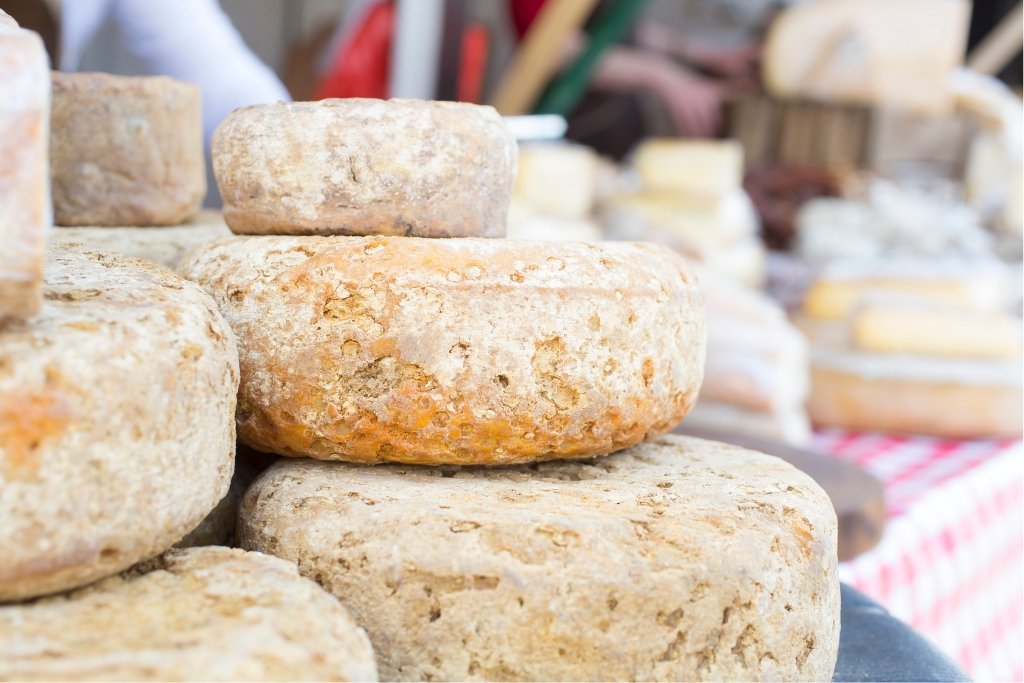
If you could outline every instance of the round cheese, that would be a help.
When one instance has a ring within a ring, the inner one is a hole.
[[[50,252],[41,314],[0,328],[0,545],[0,602],[21,599],[87,584],[164,551],[197,525],[225,494],[233,469],[235,404],[238,373],[234,337],[208,296],[194,285],[143,261],[56,249]]]
[[[314,578],[346,606],[374,642],[382,678],[389,680],[830,680],[837,655],[839,628],[839,585],[836,569],[836,517],[828,497],[810,478],[778,459],[727,445],[667,435],[603,459],[502,468],[361,467],[309,460],[282,460],[259,478],[243,500],[239,525],[240,544],[298,562],[301,573]]]
[[[446,240],[388,237],[247,237],[214,243],[197,249],[179,266],[182,273],[201,284],[215,299],[238,337],[242,375],[238,416],[239,441],[257,449],[280,454],[362,462],[493,464],[604,455],[670,429],[683,418],[696,398],[705,364],[704,300],[684,261],[662,246],[621,243],[562,243],[475,239]]]
[[[463,103],[408,100],[376,100],[355,98],[261,105],[235,110],[220,125],[213,136],[213,164],[227,223],[235,233],[286,234],[405,235],[428,237],[500,237],[505,235],[505,222],[516,166],[517,145],[500,116],[492,108]]]
[[[294,565],[265,555],[224,548],[176,550],[122,574],[73,592],[28,603],[0,607],[0,677],[4,680],[138,680],[222,680],[251,681],[298,680],[377,681],[371,644],[340,604],[313,582],[298,575]]]

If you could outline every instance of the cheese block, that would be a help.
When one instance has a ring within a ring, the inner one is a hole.
[[[239,440],[257,449],[287,455],[365,462],[496,464],[604,455],[670,429],[689,411],[701,383],[705,343],[703,298],[685,262],[664,248],[644,244],[530,242],[478,239],[442,240],[386,237],[338,238],[310,237],[238,238],[198,248],[178,269],[213,295],[239,339],[242,378],[238,414]]]
[[[561,218],[539,213],[531,207],[514,197],[510,203],[507,224],[507,238],[519,240],[568,241],[576,242],[585,241],[600,241],[602,236],[600,227],[594,221],[585,218],[581,219]]]
[[[792,4],[779,14],[768,31],[763,54],[763,79],[769,92],[779,98],[806,98],[830,102],[901,108],[923,113],[940,114],[952,108],[951,74],[962,64],[970,15],[970,3],[963,0],[819,0],[814,2]],[[921,30],[923,17],[927,19],[927,30]]]
[[[313,577],[348,608],[374,644],[383,680],[831,680],[839,638],[839,584],[836,569],[836,517],[828,497],[809,477],[775,458],[724,444],[666,435],[603,459],[505,468],[420,468],[404,466],[361,467],[308,460],[285,460],[267,471],[248,492],[240,514],[240,544],[297,562],[303,575]]]
[[[51,233],[50,240],[51,244],[105,253],[111,253],[140,258],[173,269],[191,249],[206,243],[218,240],[232,235],[219,211],[203,210],[188,222],[179,226],[154,228],[150,227],[63,227]]]
[[[742,435],[771,440],[795,446],[806,446],[811,441],[811,430],[809,417],[803,406],[795,407],[786,407],[768,411],[752,410],[732,403],[715,401],[702,396],[683,422],[685,429],[705,430],[725,434]]]
[[[1020,358],[1013,361],[982,361],[971,359],[936,359],[894,354],[873,354],[819,349],[812,357],[812,387],[807,410],[814,425],[857,430],[921,434],[953,439],[990,438],[994,437],[1017,438],[1021,437],[1023,408]]]
[[[293,565],[263,554],[213,547],[171,552],[123,574],[70,593],[23,604],[0,606],[0,679],[9,680],[109,681],[114,680],[176,680],[265,681],[288,680],[377,681],[376,668],[369,639],[339,603],[313,582],[300,576]]]
[[[641,142],[633,154],[632,165],[640,177],[644,187],[650,190],[709,198],[719,198],[740,188],[743,174],[743,149],[738,140],[712,140],[669,138],[655,138]]]
[[[400,235],[430,237],[502,237],[505,233],[505,220],[516,168],[517,146],[505,123],[493,108],[463,103],[395,99],[387,101],[355,98],[252,106],[234,111],[216,129],[212,140],[214,172],[224,204],[225,219],[234,232],[249,234],[289,234]]]
[[[1020,318],[1008,314],[980,313],[952,311],[941,308],[925,308],[890,303],[866,306],[855,314],[852,323],[852,341],[855,348],[868,352],[921,354],[945,357],[966,357],[1004,359],[1020,359],[1022,351],[1022,331]]]
[[[44,240],[51,221],[48,157],[50,81],[46,51],[38,34],[22,29],[0,9],[0,246],[0,319],[10,316],[28,316],[38,311],[41,303],[41,285],[43,277]]]
[[[200,91],[197,86],[165,77],[128,77],[97,73],[54,73],[50,152],[55,222],[59,225],[98,226],[180,225],[199,212],[206,190]]]
[[[228,490],[234,455],[234,418],[238,372],[234,337],[210,298],[194,285],[159,267],[131,259],[54,248],[48,258],[44,306],[37,316],[0,327],[0,534],[0,603],[77,587],[111,574],[166,550],[200,522]]]
[[[924,272],[908,272],[901,274],[895,269],[889,274],[877,274],[865,273],[848,277],[838,273],[826,273],[809,287],[805,295],[802,308],[804,314],[811,318],[828,321],[847,319],[868,298],[890,296],[918,299],[923,304],[937,304],[978,312],[998,312],[1008,305],[1007,283],[1003,273],[989,269],[964,269],[949,271],[937,267]]]
[[[597,184],[598,158],[594,151],[585,146],[559,143],[533,143],[519,146],[518,171],[516,175],[513,197],[531,207],[539,213],[562,219],[585,219],[592,212]]]

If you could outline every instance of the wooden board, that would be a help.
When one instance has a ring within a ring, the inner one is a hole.
[[[848,561],[871,549],[880,541],[886,523],[886,511],[883,486],[876,478],[856,466],[805,450],[758,438],[685,427],[685,422],[673,432],[732,444],[778,457],[788,462],[813,478],[828,494],[836,511],[839,523],[838,554],[840,561]]]

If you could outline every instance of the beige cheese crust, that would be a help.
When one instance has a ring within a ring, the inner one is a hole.
[[[516,168],[517,146],[505,123],[493,108],[463,103],[351,98],[261,105],[234,110],[220,125],[213,136],[213,167],[224,205],[225,220],[234,232],[245,234],[287,234],[402,235],[428,237],[503,237]]]
[[[0,9],[0,319],[36,314],[41,304],[45,239],[52,222],[48,159],[50,108],[50,79],[46,51],[37,33],[22,29]]]
[[[67,246],[104,253],[114,253],[143,259],[173,269],[191,249],[232,235],[219,211],[203,210],[188,222],[179,226],[159,227],[150,226],[140,227],[61,227],[50,234],[50,243],[54,245]]]
[[[195,527],[226,493],[233,467],[238,366],[233,334],[210,298],[194,285],[159,267],[133,259],[56,249],[49,252],[43,309],[38,316],[0,327],[0,549],[0,602],[22,599],[84,585],[162,552]]]
[[[691,408],[700,386],[705,356],[704,298],[685,262],[665,248],[645,244],[528,242],[478,239],[442,240],[388,237],[247,237],[216,243],[195,250],[179,270],[212,294],[238,337],[242,375],[238,415],[239,441],[262,451],[366,463],[393,461],[424,464],[498,464],[607,454],[671,429]]]
[[[206,189],[200,91],[197,86],[166,77],[128,77],[97,73],[54,73],[50,153],[55,224],[73,226],[121,226],[178,225],[198,214]]]
[[[302,574],[315,578],[348,608],[373,641],[382,678],[397,680],[830,680],[836,658],[839,632],[839,586],[836,570],[836,517],[828,497],[811,479],[778,459],[727,445],[676,436],[662,436],[606,458],[505,468],[362,467],[309,460],[284,460],[263,474],[249,491],[240,512],[240,544],[298,562]]]
[[[370,640],[336,600],[311,581],[300,576],[292,564],[267,555],[220,547],[173,551],[124,573],[73,592],[18,605],[0,606],[0,677],[4,680],[127,681],[266,681],[289,680],[377,681]]]

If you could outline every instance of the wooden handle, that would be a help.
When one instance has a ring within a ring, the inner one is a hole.
[[[1003,18],[999,23],[975,48],[968,57],[967,65],[970,69],[986,75],[993,75],[1003,67],[1024,45],[1024,30],[1022,30],[1022,20],[1024,20],[1024,3],[1021,3]]]

